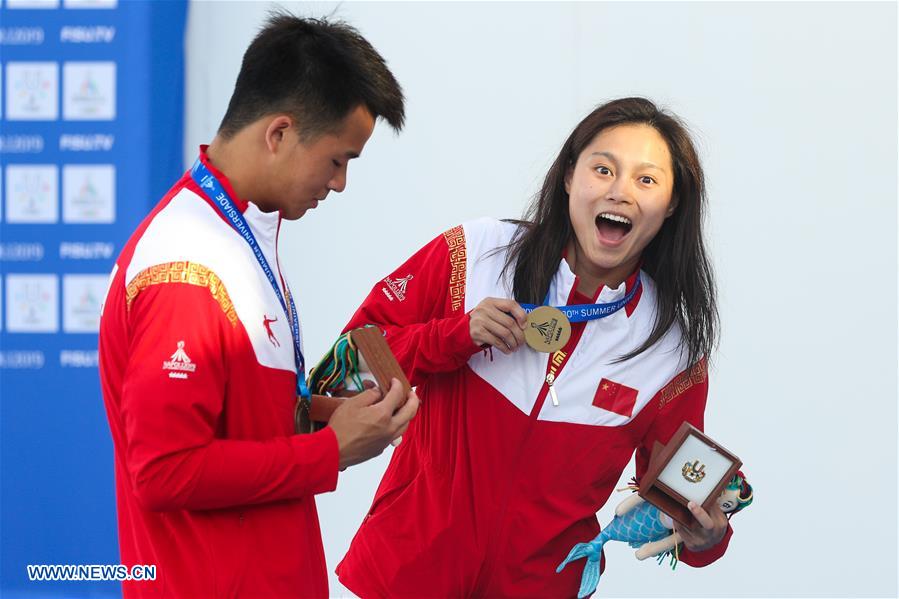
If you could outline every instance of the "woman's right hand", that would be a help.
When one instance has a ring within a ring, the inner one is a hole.
[[[515,351],[524,341],[524,332],[526,325],[526,314],[523,308],[514,300],[501,298],[486,298],[477,305],[470,313],[470,334],[473,342],[483,347],[491,346],[508,355]]]

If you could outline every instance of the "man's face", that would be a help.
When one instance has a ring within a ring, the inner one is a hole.
[[[260,206],[264,211],[267,207],[280,210],[281,216],[289,220],[299,219],[310,209],[315,208],[332,190],[339,193],[346,187],[348,161],[359,156],[373,131],[375,120],[365,107],[359,106],[350,112],[335,131],[304,141],[299,138],[296,126],[291,126],[277,133],[280,137],[270,163],[268,189],[266,207]]]

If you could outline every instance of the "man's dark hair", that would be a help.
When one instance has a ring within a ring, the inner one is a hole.
[[[333,131],[350,112],[359,105],[365,106],[374,118],[383,117],[397,133],[404,124],[404,99],[402,90],[381,56],[357,30],[343,22],[330,22],[324,19],[300,18],[284,12],[276,12],[271,15],[246,51],[228,108],[219,129],[219,135],[227,139],[251,123],[268,114],[283,113],[291,115],[298,124],[300,135],[305,139]]]
[[[702,225],[706,201],[704,175],[697,153],[686,127],[675,115],[660,109],[647,98],[630,97],[614,100],[599,106],[580,122],[566,141],[546,176],[541,190],[528,209],[521,227],[510,244],[505,270],[513,270],[513,291],[515,299],[523,303],[542,303],[565,247],[574,234],[570,219],[568,194],[565,190],[565,177],[586,147],[604,130],[620,125],[644,124],[654,128],[665,141],[670,151],[674,172],[672,200],[675,210],[643,252],[641,266],[655,281],[658,298],[658,310],[652,331],[641,346],[617,361],[629,359],[649,349],[677,322],[682,332],[682,347],[693,363],[703,356],[709,357],[717,341],[718,317],[714,278],[703,240]]]

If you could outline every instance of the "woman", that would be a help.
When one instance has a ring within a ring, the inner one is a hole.
[[[702,241],[703,175],[692,141],[679,121],[643,98],[625,98],[598,107],[574,129],[548,173],[524,223],[482,219],[451,229],[431,242],[375,287],[346,328],[377,324],[421,397],[420,411],[391,460],[369,512],[337,570],[342,583],[362,597],[538,597],[577,596],[580,570],[554,571],[575,543],[593,538],[600,531],[595,514],[604,505],[635,449],[638,479],[645,471],[654,441],[665,443],[685,419],[701,430],[707,390],[706,360],[715,342],[717,319],[713,279]],[[720,508],[708,514],[696,505],[694,513],[703,525],[680,532],[685,544],[680,560],[695,566],[707,565],[724,553],[731,531]],[[528,321],[524,305],[578,306],[567,342],[558,316]]]

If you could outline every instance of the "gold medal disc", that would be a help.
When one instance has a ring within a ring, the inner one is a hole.
[[[524,334],[527,344],[536,351],[546,353],[552,353],[564,347],[570,338],[571,332],[571,325],[565,314],[556,308],[549,306],[541,306],[531,311],[527,316],[527,323]]]

